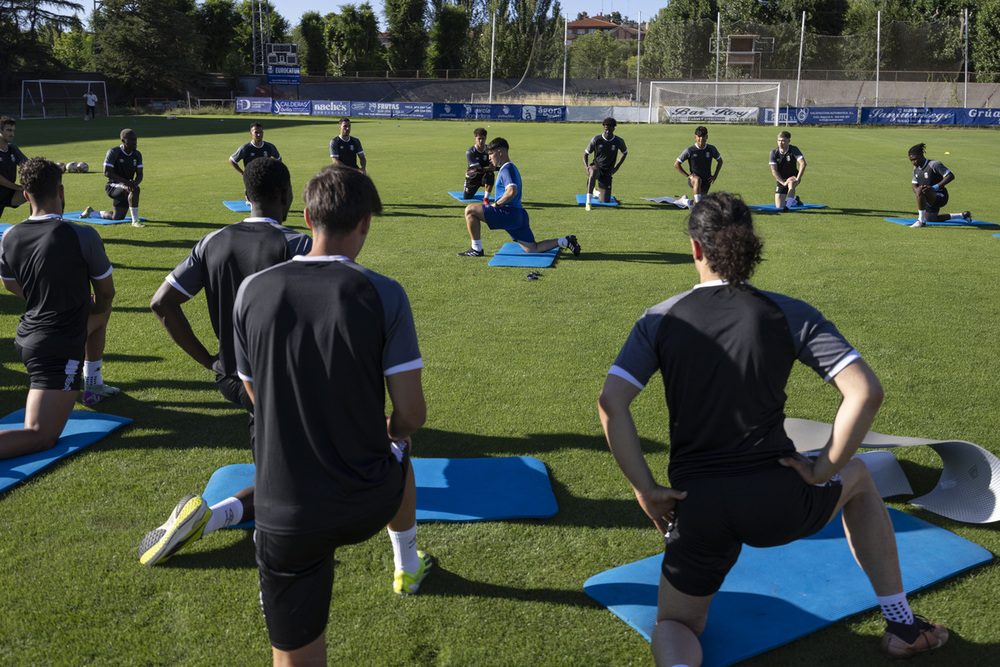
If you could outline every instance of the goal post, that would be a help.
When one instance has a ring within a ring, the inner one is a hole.
[[[21,91],[20,118],[64,118],[76,115],[83,116],[86,106],[84,95],[90,91],[98,96],[97,112],[106,116],[110,115],[105,82],[96,80],[71,80],[39,79],[37,80],[23,80]]]
[[[774,125],[778,125],[778,113],[780,104],[781,82],[741,81],[652,81],[650,85],[648,123],[678,122],[718,122],[758,124],[762,116],[759,112],[761,108],[771,108],[774,112]]]

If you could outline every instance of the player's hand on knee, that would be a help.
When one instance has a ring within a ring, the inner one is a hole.
[[[806,457],[799,453],[779,459],[779,464],[783,466],[793,468],[797,472],[807,484],[821,484],[827,482],[830,477],[817,469],[817,458]]]

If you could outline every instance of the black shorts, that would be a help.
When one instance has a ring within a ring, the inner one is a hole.
[[[708,596],[716,593],[738,558],[743,544],[761,548],[781,545],[815,534],[827,524],[841,496],[842,486],[839,475],[823,486],[807,485],[795,470],[775,464],[771,468],[741,476],[690,479],[676,485],[679,490],[687,491],[687,497],[678,503],[674,525],[666,540],[662,569],[663,575],[672,586],[682,593],[694,596]]]
[[[597,182],[602,189],[606,189],[610,191],[612,187],[613,175],[611,170],[603,170],[597,167],[597,176],[596,178]]]
[[[947,205],[949,198],[949,194],[946,188],[941,188],[937,193],[937,197],[932,205],[928,203],[927,213],[931,214],[935,216],[939,213],[940,209]]]
[[[494,172],[479,172],[471,176],[467,176],[465,182],[463,195],[465,199],[472,199],[480,187],[485,186],[487,189],[493,186],[495,178]]]
[[[78,345],[76,350],[41,350],[24,347],[15,341],[15,347],[29,375],[29,389],[72,391],[78,391],[81,386],[81,378],[85,349],[85,344]]]
[[[709,193],[710,188],[712,184],[710,180],[710,176],[699,176],[701,179],[701,190],[700,194],[705,195]],[[693,187],[691,182],[691,178],[689,175],[688,182],[689,186]]]
[[[789,186],[783,184],[776,181],[776,187],[775,194],[788,194],[789,190],[790,190]]]
[[[403,496],[403,486],[397,496],[381,508],[348,524],[327,530],[290,536],[267,533],[258,528],[255,534],[256,557],[259,577],[260,598],[271,645],[280,650],[289,651],[301,648],[318,638],[325,630],[328,621],[334,575],[335,550],[339,547],[366,541],[383,530],[399,509]],[[406,469],[410,464],[408,456],[404,456],[401,465]]]
[[[3,208],[16,208],[11,203],[16,190],[8,188],[0,187],[0,211],[1,213]]]
[[[129,191],[120,184],[116,183],[108,182],[105,187],[106,193],[112,200],[114,208],[128,208],[129,204],[128,199],[129,195]]]

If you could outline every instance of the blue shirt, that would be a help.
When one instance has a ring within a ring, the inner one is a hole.
[[[505,202],[504,206],[523,208],[521,200],[522,196],[522,185],[520,173],[512,162],[507,162],[501,168],[498,173],[497,180],[497,198],[501,198],[508,185],[514,184],[517,189],[517,193],[515,197],[510,200]]]

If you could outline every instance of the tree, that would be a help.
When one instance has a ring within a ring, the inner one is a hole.
[[[425,23],[427,8],[426,0],[386,0],[384,6],[391,42],[389,49],[389,65],[394,70],[411,70],[420,69],[424,63],[429,39]]]
[[[469,40],[470,16],[467,8],[441,0],[432,0],[432,12],[430,42],[427,51],[426,69],[431,72],[442,69],[463,69],[466,65],[466,51]]]
[[[299,25],[293,30],[293,39],[299,46],[299,63],[304,66],[305,73],[312,75],[325,75],[327,71],[327,66],[330,60],[327,39],[328,26],[326,21],[317,11],[305,12],[301,17]]]
[[[53,55],[67,70],[95,71],[94,54],[94,36],[92,32],[84,32],[82,28],[59,34],[53,46]]]
[[[254,50],[253,37],[254,24],[259,20],[259,16],[255,16],[252,0],[242,0],[238,7],[240,21],[236,29],[235,41],[237,50],[247,63],[253,63]],[[267,23],[265,27],[269,30],[271,43],[290,43],[290,27],[288,21],[274,9],[270,2],[263,2],[264,12],[267,17]]]
[[[231,54],[236,51],[237,28],[243,21],[236,7],[234,0],[204,0],[203,4],[198,8],[197,13],[199,31],[205,38],[205,46],[202,57],[204,67],[209,71],[216,72],[225,71]]]
[[[98,52],[95,65],[109,78],[116,82],[126,94],[142,96],[179,94],[198,80],[201,69],[200,56],[204,38],[196,31],[193,4],[187,0],[105,0],[99,9],[101,30],[97,37]]]
[[[581,36],[574,41],[570,50],[570,65],[571,75],[575,78],[624,78],[628,76],[627,62],[630,55],[634,55],[636,45],[634,41],[616,39],[604,30]]]
[[[1000,0],[982,0],[979,5],[975,17],[975,21],[971,21],[974,39],[970,40],[971,58],[974,63],[974,69],[979,74],[978,81],[983,82],[987,81],[996,82],[1000,71],[1000,51],[996,46],[1000,41]],[[989,73],[988,77],[983,75]]]
[[[326,16],[328,27],[328,44],[338,73],[354,71],[363,72],[384,71],[388,65],[386,50],[379,40],[378,31],[378,21],[370,4],[366,2],[360,6],[343,5],[339,16],[332,13]]]

